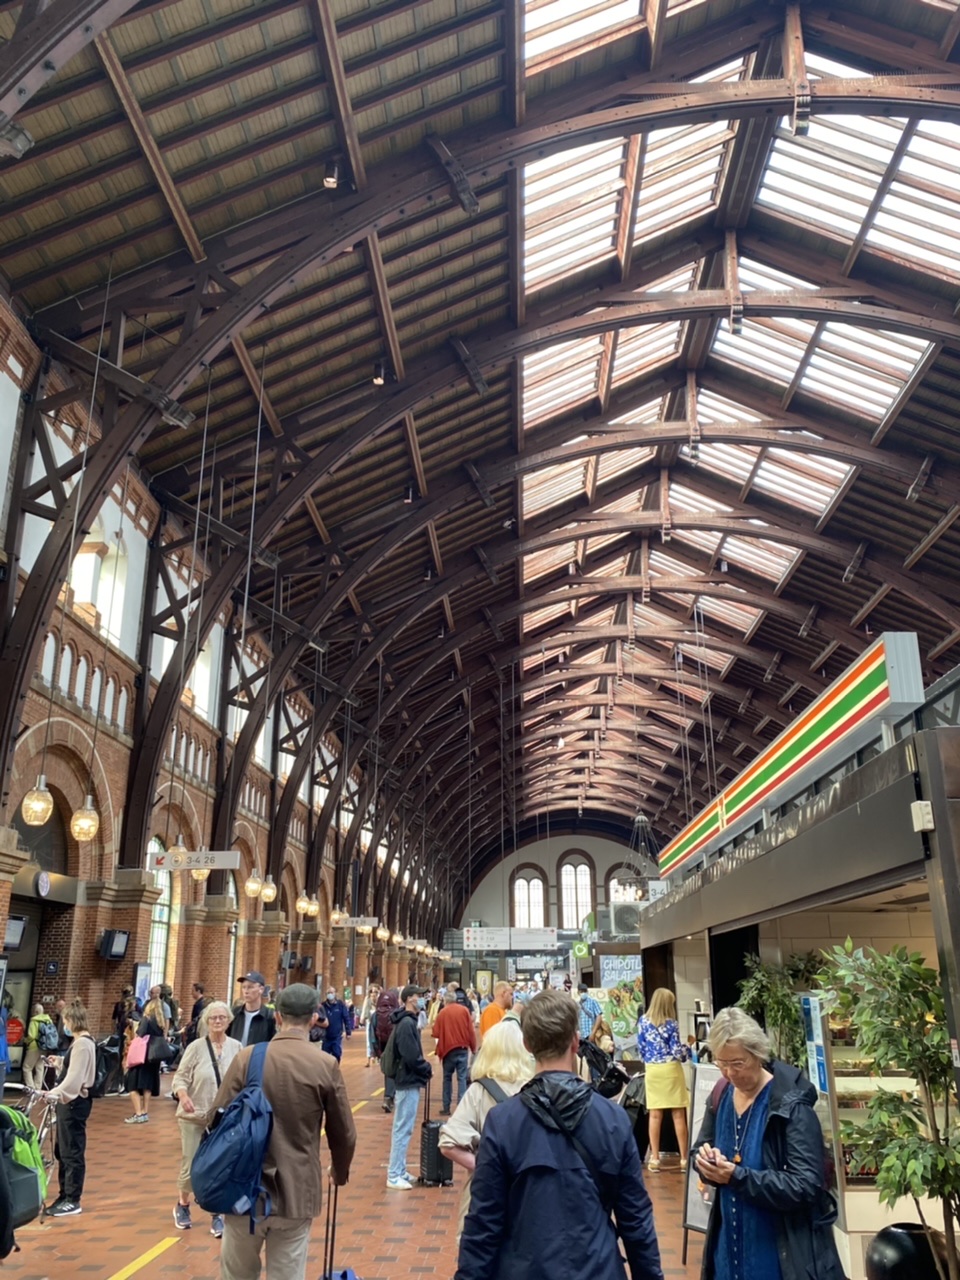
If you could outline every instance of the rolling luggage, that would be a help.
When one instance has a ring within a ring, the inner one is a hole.
[[[361,1280],[353,1268],[335,1268],[335,1245],[338,1187],[331,1181],[328,1187],[323,1263],[322,1280]]]
[[[426,1186],[450,1186],[453,1182],[453,1165],[451,1160],[442,1154],[439,1148],[439,1133],[442,1121],[430,1119],[430,1085],[429,1080],[426,1085],[425,1102],[425,1118],[421,1127],[421,1143],[419,1183]]]

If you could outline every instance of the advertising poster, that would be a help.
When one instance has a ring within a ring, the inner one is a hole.
[[[637,1058],[636,1041],[637,1025],[644,1006],[642,991],[642,978],[636,970],[630,978],[625,977],[615,984],[604,984],[603,993],[600,1000],[605,1020],[610,1024],[617,1060],[632,1060]],[[608,960],[617,962],[625,960],[640,962],[641,956],[597,956],[599,963]],[[620,967],[606,970],[614,976],[623,972]]]
[[[683,1226],[686,1231],[706,1232],[715,1190],[700,1181],[694,1162],[690,1159],[686,1176],[686,1189]],[[720,1069],[710,1064],[695,1064],[694,1069],[694,1083],[691,1095],[689,1126],[691,1145],[695,1146],[711,1092],[721,1078]]]

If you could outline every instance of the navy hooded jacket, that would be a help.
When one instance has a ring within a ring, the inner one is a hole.
[[[553,1071],[537,1075],[514,1097],[492,1108],[484,1124],[471,1191],[470,1208],[463,1227],[456,1280],[548,1280],[589,1275],[591,1280],[625,1280],[626,1273],[617,1235],[627,1254],[633,1280],[663,1280],[650,1200],[643,1183],[639,1154],[626,1111],[598,1095],[592,1087],[571,1072]],[[590,1155],[603,1183],[601,1189],[575,1148],[552,1118],[556,1113]]]

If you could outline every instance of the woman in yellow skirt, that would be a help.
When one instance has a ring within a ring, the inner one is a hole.
[[[645,1088],[649,1127],[650,1154],[647,1164],[652,1173],[660,1170],[660,1137],[663,1113],[667,1109],[672,1112],[680,1153],[680,1169],[686,1171],[688,1148],[687,1115],[689,1096],[681,1064],[689,1057],[689,1049],[680,1042],[675,997],[669,989],[659,988],[653,993],[647,1013],[639,1020],[637,1037],[639,1054],[645,1064]]]

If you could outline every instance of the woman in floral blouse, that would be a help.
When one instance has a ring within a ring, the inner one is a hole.
[[[650,1155],[647,1163],[649,1171],[656,1172],[660,1170],[660,1139],[663,1111],[669,1109],[672,1113],[681,1156],[680,1163],[681,1170],[686,1170],[688,1147],[687,1116],[689,1096],[681,1064],[689,1057],[689,1049],[680,1042],[675,997],[669,989],[661,988],[654,992],[647,1012],[639,1021],[637,1038],[639,1055],[645,1064],[646,1105],[649,1118]]]

